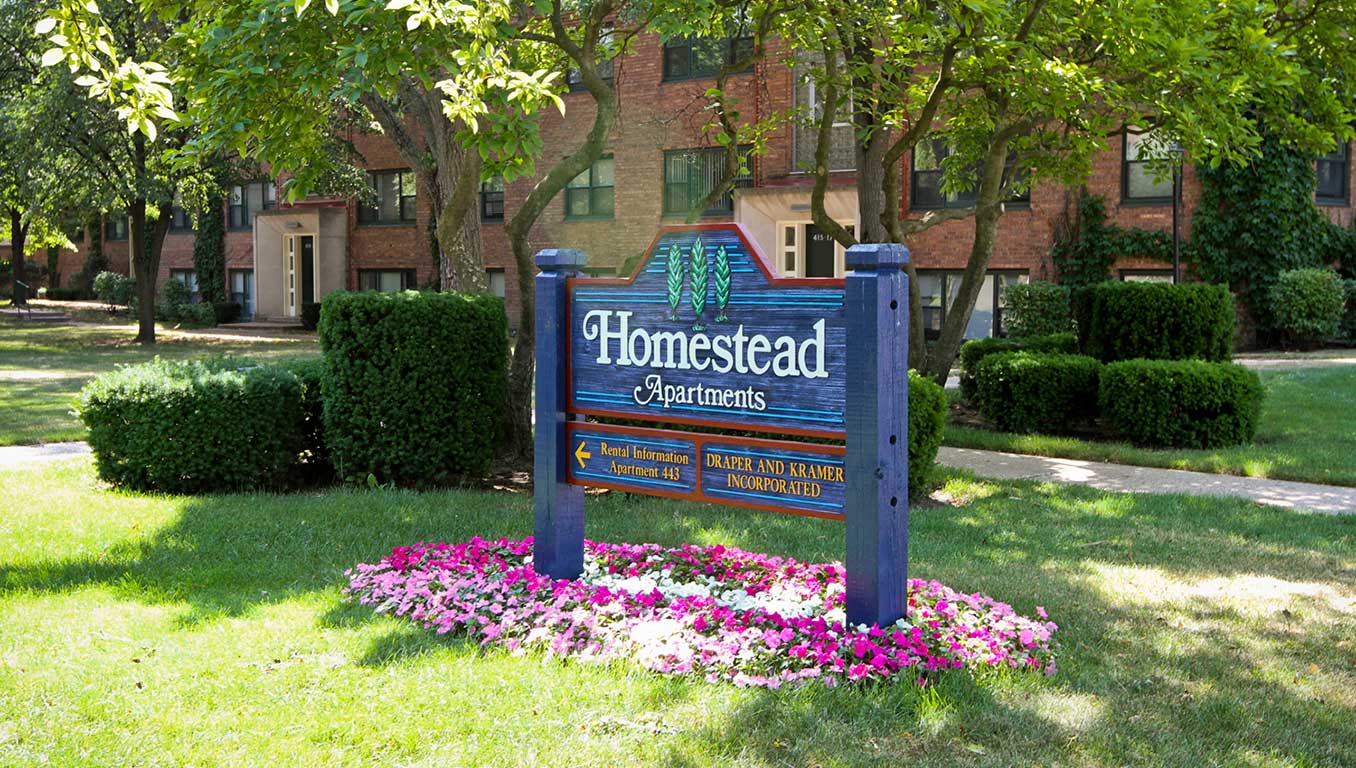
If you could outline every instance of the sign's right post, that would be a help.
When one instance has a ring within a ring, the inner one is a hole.
[[[846,536],[846,616],[849,623],[889,625],[904,617],[907,608],[908,478],[908,374],[909,289],[904,268],[910,258],[908,248],[897,244],[868,244],[849,247],[846,256],[846,399],[845,514]]]

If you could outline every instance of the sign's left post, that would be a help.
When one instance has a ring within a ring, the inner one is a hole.
[[[568,408],[568,281],[586,265],[587,257],[581,250],[547,249],[537,253],[536,264],[540,271],[535,280],[536,316],[534,479],[534,571],[556,579],[572,579],[582,575],[584,552],[584,495],[582,487],[568,484],[567,412]]]

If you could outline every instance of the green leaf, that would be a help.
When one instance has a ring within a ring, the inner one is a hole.
[[[51,32],[55,27],[57,23],[57,19],[50,17],[46,17],[37,22],[34,28],[34,34],[37,36],[44,36]]]
[[[64,50],[60,48],[51,48],[44,53],[41,59],[41,65],[44,67],[51,67],[61,62],[65,59],[66,55]]]

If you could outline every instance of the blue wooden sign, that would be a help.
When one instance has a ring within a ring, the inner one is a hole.
[[[669,229],[656,240],[636,274],[620,279],[577,279],[570,282],[570,410],[580,414],[686,424],[730,426],[786,434],[842,437],[845,429],[845,318],[842,280],[775,278],[768,265],[734,227],[723,225]]]
[[[584,486],[840,520],[846,525],[847,614],[849,622],[889,624],[905,614],[907,577],[907,367],[908,287],[903,271],[909,252],[900,245],[854,246],[848,250],[846,280],[781,278],[738,224],[666,227],[653,243],[632,276],[612,279],[579,277],[587,258],[577,250],[548,250],[538,253],[537,318],[534,568],[555,578],[577,578],[583,567]],[[619,420],[718,427],[738,434],[713,434],[637,427]],[[834,439],[840,443],[820,444],[744,436],[747,431]]]

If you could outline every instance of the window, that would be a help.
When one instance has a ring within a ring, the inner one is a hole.
[[[663,213],[667,215],[685,215],[695,205],[699,203],[718,185],[724,174],[725,164],[725,148],[717,148],[668,151],[664,153],[664,190]],[[734,188],[744,188],[752,185],[752,159],[751,148],[741,148],[741,169],[734,183]],[[733,195],[732,190],[705,210],[702,215],[723,215],[733,212]]]
[[[1153,167],[1156,161],[1160,164],[1164,157],[1164,148],[1156,143],[1152,133],[1136,132],[1128,130],[1123,133],[1122,195],[1124,201],[1156,203],[1172,202],[1173,183],[1171,174],[1162,177],[1162,167]]]
[[[714,76],[722,67],[750,58],[754,49],[753,37],[738,37],[720,39],[686,38],[672,40],[665,43],[663,49],[663,77],[665,81]],[[740,71],[752,71],[752,65]]]
[[[614,79],[614,58],[615,52],[612,47],[614,36],[612,30],[608,29],[600,33],[597,51],[598,60],[596,65],[599,76],[608,83],[612,83]],[[566,72],[566,83],[570,92],[577,92],[585,90],[581,73],[578,68],[571,67]]]
[[[1142,282],[1169,283],[1173,282],[1173,274],[1171,269],[1121,269],[1120,274],[1120,280],[1127,282]]]
[[[360,270],[358,274],[358,290],[365,291],[394,292],[414,289],[416,284],[416,273],[414,269],[404,269],[400,270]]]
[[[376,192],[376,203],[363,202],[359,205],[358,220],[359,224],[401,224],[414,222],[416,217],[416,186],[414,172],[407,170],[373,172],[368,174],[369,183]]]
[[[487,269],[487,275],[490,293],[504,300],[506,294],[505,270],[501,269]]]
[[[108,215],[105,224],[105,240],[110,241],[124,241],[129,239],[129,220],[126,214]]]
[[[169,230],[172,232],[189,232],[193,229],[191,217],[187,211],[179,205],[175,204],[170,207],[170,225]]]
[[[273,209],[276,205],[276,188],[270,181],[258,181],[232,187],[229,200],[229,208],[228,227],[233,230],[246,230],[252,226],[251,216],[255,212]]]
[[[609,154],[595,161],[591,168],[580,174],[567,184],[565,199],[565,214],[567,219],[596,218],[613,218],[615,206],[614,191],[614,160]]]
[[[495,222],[504,220],[504,181],[501,176],[490,180],[482,182],[480,195],[481,217],[482,221]]]
[[[169,274],[170,279],[175,280],[181,283],[187,288],[190,295],[190,301],[193,303],[199,303],[201,299],[198,286],[198,279],[195,271],[191,269],[171,269]]]
[[[254,315],[254,276],[252,268],[242,270],[230,270],[230,301],[241,305],[242,309],[241,317],[246,320]]]
[[[1002,308],[1004,290],[1009,285],[1028,282],[1027,274],[1020,272],[990,272],[986,276],[964,334],[965,339],[1007,335]],[[929,339],[937,339],[959,292],[963,273],[925,270],[919,270],[919,280],[925,335]]]
[[[910,208],[917,210],[948,208],[961,208],[974,205],[977,199],[977,191],[974,187],[961,191],[942,191],[944,160],[951,155],[951,148],[944,139],[932,138],[920,142],[914,147],[911,168]],[[1020,191],[1012,190],[1007,201],[1012,207],[1023,207],[1030,204],[1030,191],[1028,186]],[[1022,172],[1014,167],[1014,162],[1010,160],[1004,171],[1005,183],[1015,186],[1024,181]],[[973,165],[970,171],[977,173],[978,167]]]
[[[793,124],[793,172],[813,172],[818,141],[818,121],[823,112],[822,96],[817,89],[815,69],[823,57],[798,58],[793,74],[795,78],[795,105],[805,117]],[[849,98],[838,105],[831,130],[828,154],[828,168],[830,172],[856,170],[855,147],[856,143],[855,128],[852,122],[853,106]]]
[[[1328,153],[1318,158],[1317,165],[1317,201],[1322,204],[1337,205],[1346,205],[1349,199],[1350,145],[1344,142]]]

